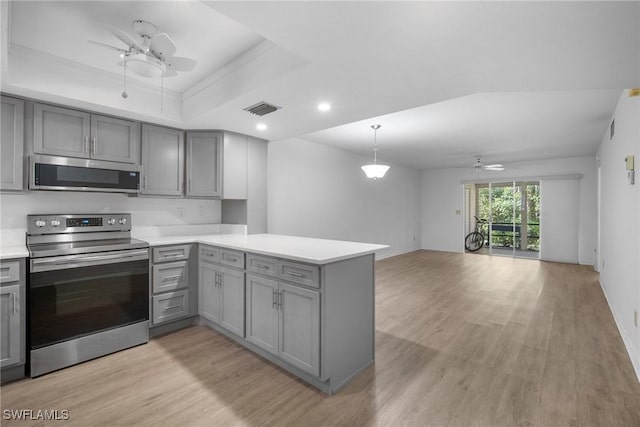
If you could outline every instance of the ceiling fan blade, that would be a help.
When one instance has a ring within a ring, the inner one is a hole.
[[[146,49],[139,43],[125,32],[116,28],[113,28],[110,30],[112,34],[126,45],[132,50],[135,51],[145,53]]]
[[[171,70],[180,71],[192,71],[196,65],[197,61],[184,57],[167,57],[165,60],[166,64]]]
[[[506,169],[503,167],[491,167],[488,166],[483,168],[483,169],[489,171],[502,171]]]
[[[167,69],[164,74],[163,77],[167,78],[168,77],[174,77],[178,75],[179,74],[175,71],[170,69]]]
[[[489,164],[491,165],[486,165],[483,167],[488,168],[503,168],[505,167],[501,164]]]
[[[173,55],[176,51],[176,47],[175,45],[166,33],[159,33],[152,38],[149,46],[154,55],[164,58],[167,58]]]
[[[106,44],[99,42],[90,40],[89,43],[105,48],[117,51],[122,53],[126,53],[129,52],[125,49],[120,48]]]

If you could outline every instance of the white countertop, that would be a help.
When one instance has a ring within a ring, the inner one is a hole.
[[[317,264],[325,264],[372,253],[388,247],[387,245],[320,239],[294,236],[271,234],[257,234],[253,235],[233,234],[214,234],[210,235],[159,236],[151,237],[140,236],[140,238],[149,242],[150,246],[156,246],[173,244],[194,243],[207,244],[247,252]]]
[[[26,245],[12,245],[6,246],[2,245],[4,246],[0,246],[0,259],[4,260],[8,259],[17,258],[25,258],[29,256],[29,253],[27,249]]]

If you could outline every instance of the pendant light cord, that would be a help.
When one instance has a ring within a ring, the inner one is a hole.
[[[371,125],[371,127],[374,131],[374,150],[373,148],[374,154],[374,164],[377,164],[377,150],[378,152],[377,143],[377,130],[382,126],[378,124],[374,125]]]

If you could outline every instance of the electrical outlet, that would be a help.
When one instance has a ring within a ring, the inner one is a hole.
[[[637,329],[638,325],[638,311],[636,310],[634,310],[634,325]]]
[[[184,217],[185,215],[185,208],[183,207],[178,207],[177,210],[178,217]]]
[[[461,214],[461,210],[458,209],[455,211],[456,215],[460,215]]]

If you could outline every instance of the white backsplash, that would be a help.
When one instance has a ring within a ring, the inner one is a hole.
[[[11,238],[13,234],[20,233],[23,237],[27,227],[26,218],[27,214],[57,214],[120,213],[131,213],[133,227],[164,226],[175,226],[201,224],[216,224],[221,222],[221,202],[217,200],[152,198],[140,197],[131,197],[121,194],[78,192],[37,191],[26,194],[0,194],[0,237]]]

